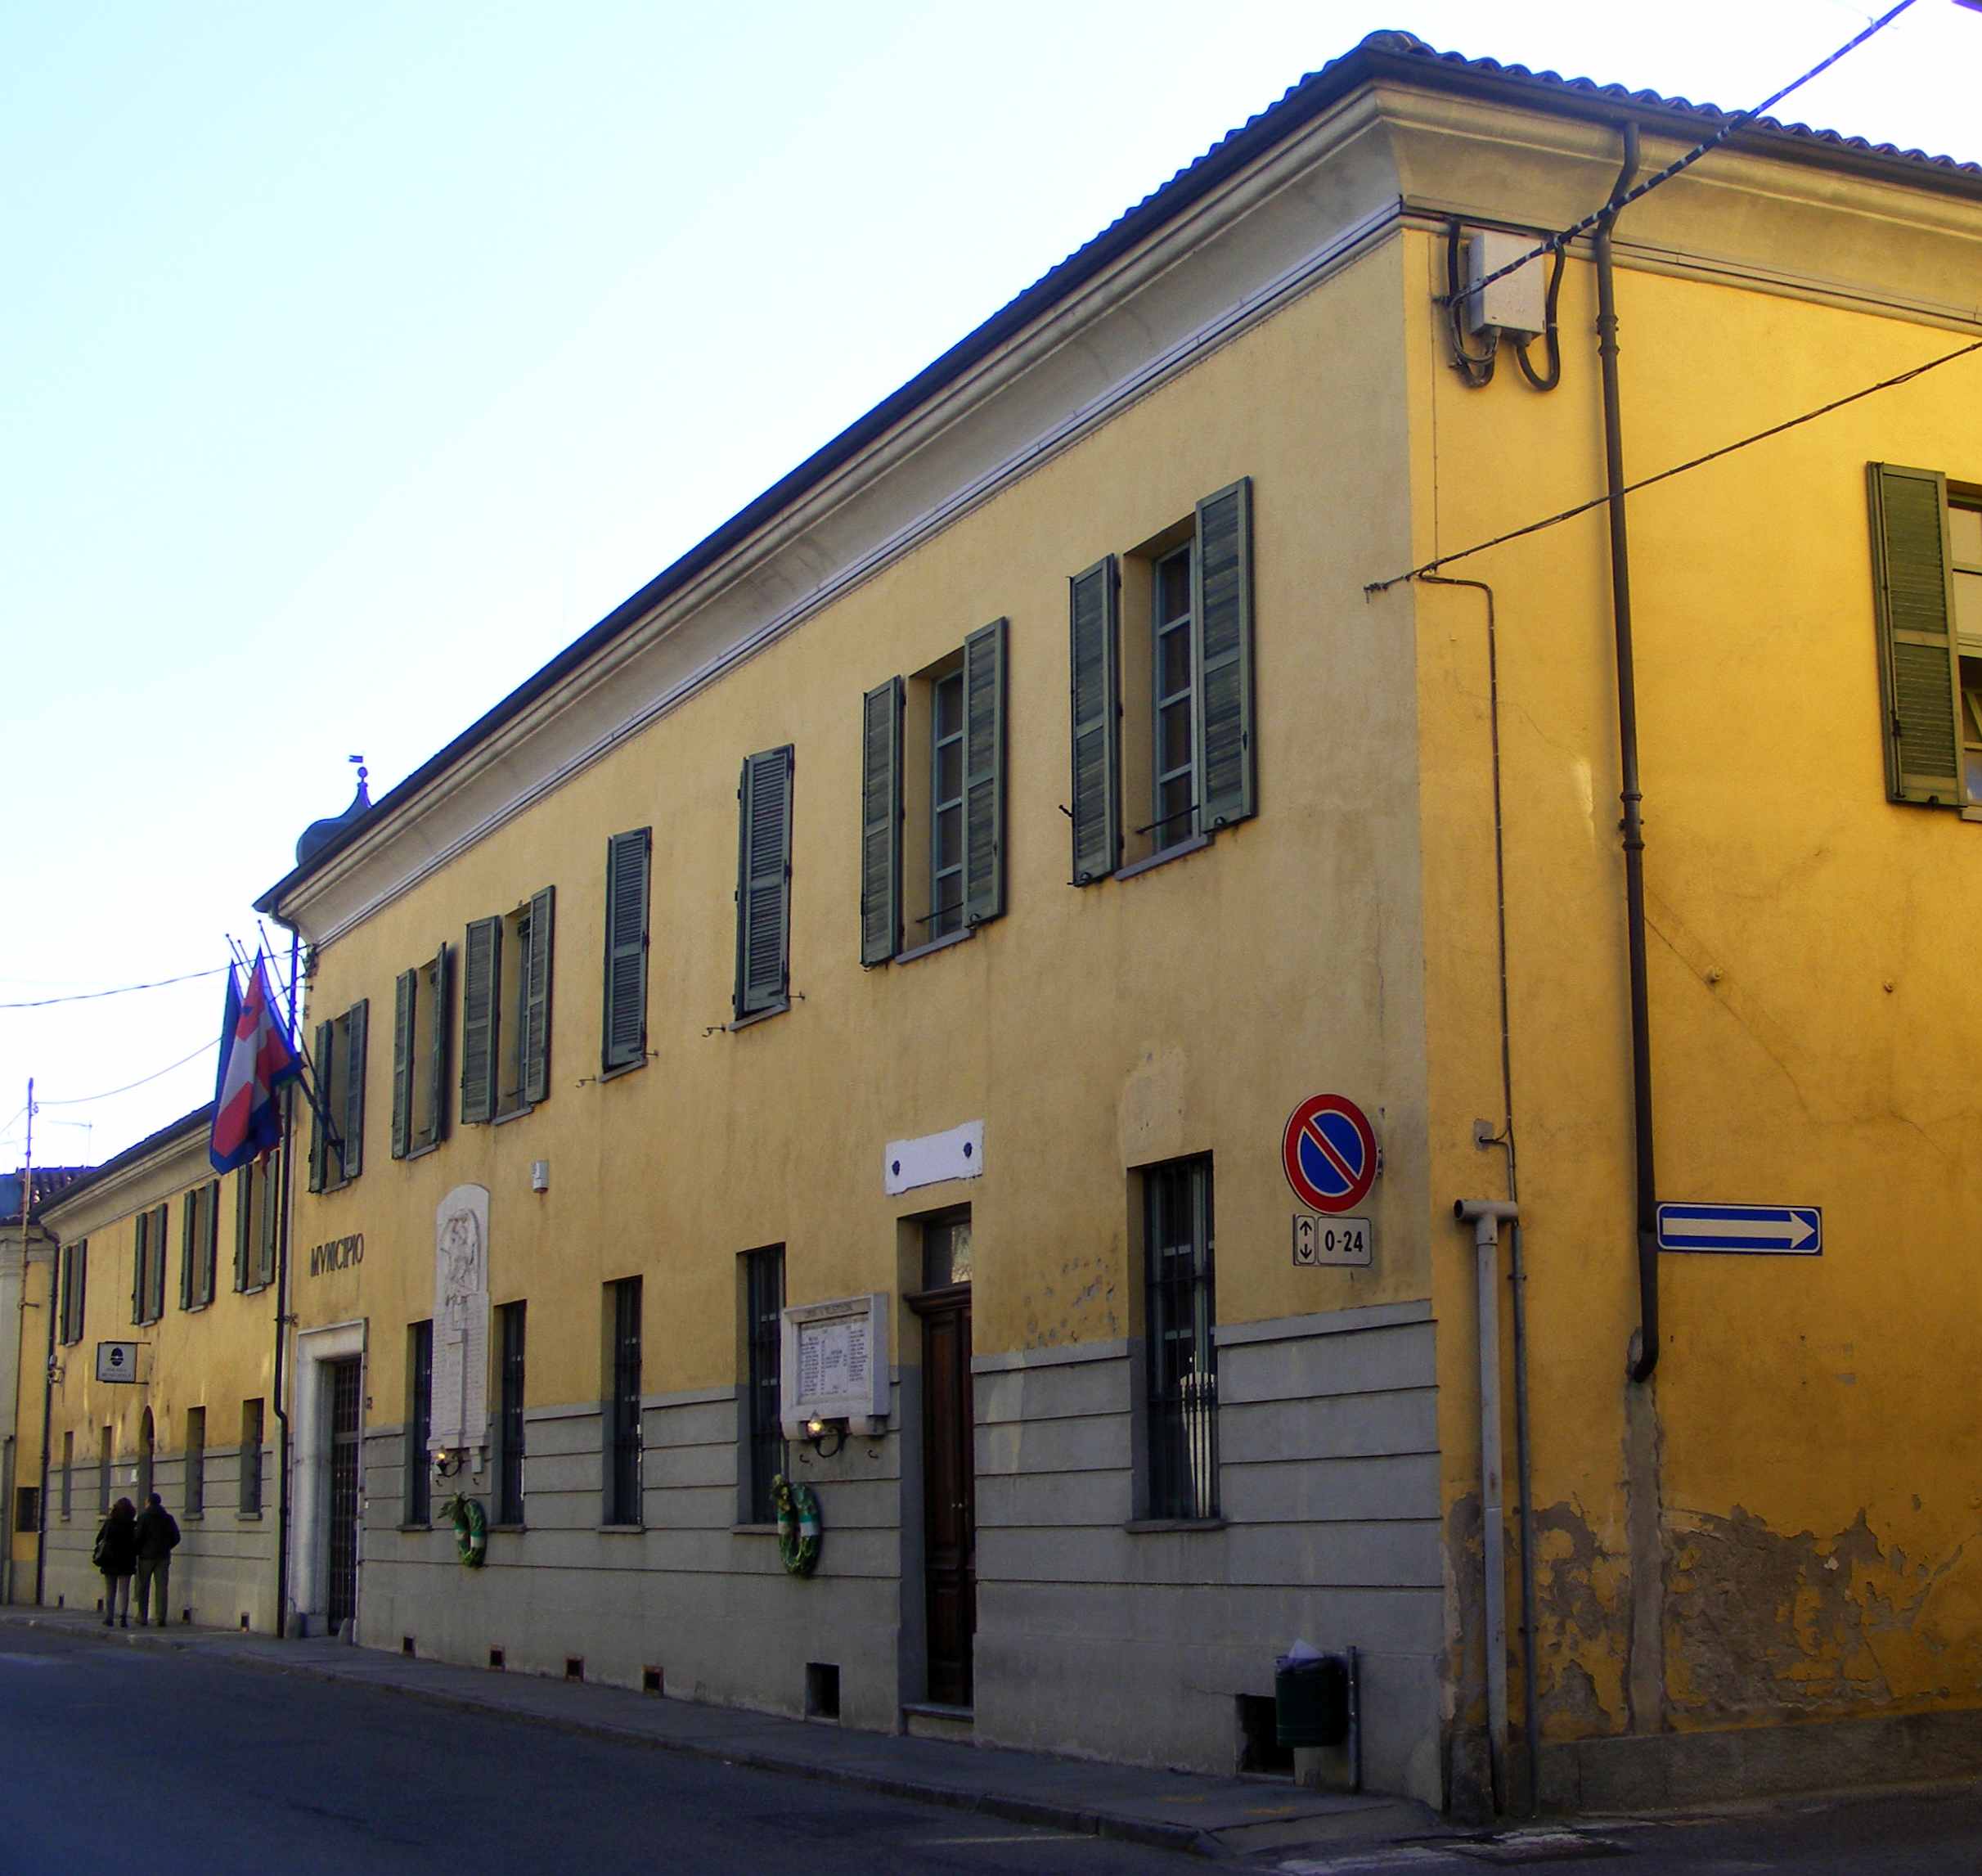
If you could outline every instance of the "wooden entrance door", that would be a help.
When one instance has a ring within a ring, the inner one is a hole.
[[[330,1412],[327,1622],[333,1635],[343,1621],[355,1615],[357,1556],[360,1419],[360,1361],[355,1358],[330,1362],[326,1382]]]
[[[916,1298],[923,1324],[923,1438],[925,1571],[929,1701],[966,1707],[973,1702],[973,1642],[975,1624],[973,1419],[971,1377],[971,1315],[969,1285],[960,1284]]]

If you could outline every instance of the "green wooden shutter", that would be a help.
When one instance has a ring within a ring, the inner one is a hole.
[[[1253,744],[1252,589],[1249,479],[1243,479],[1198,503],[1196,547],[1192,562],[1193,617],[1195,620],[1198,828],[1205,833],[1255,812],[1256,770]]]
[[[334,1082],[335,1027],[329,1021],[317,1024],[309,1072],[314,1082],[316,1098],[311,1101],[312,1127],[308,1188],[314,1193],[325,1190],[328,1181],[329,1143],[325,1123],[330,1091]]]
[[[789,969],[789,898],[794,748],[786,745],[746,758],[739,785],[739,838],[735,984],[732,1004],[737,1018],[783,1005],[787,997]]]
[[[252,1161],[240,1167],[236,1174],[234,1288],[236,1292],[246,1291],[254,1282],[257,1217],[254,1200],[254,1164]]]
[[[651,829],[642,828],[610,837],[608,846],[602,1064],[608,1070],[634,1064],[645,1059]]]
[[[968,927],[1000,916],[1004,908],[1004,755],[1008,655],[1006,619],[1000,619],[968,636],[964,648],[964,922]]]
[[[265,1285],[274,1281],[277,1242],[281,1221],[281,1167],[283,1154],[280,1149],[265,1162],[258,1228],[255,1274],[258,1283]]]
[[[461,1117],[465,1125],[492,1121],[496,1109],[496,1058],[499,1005],[502,919],[497,916],[474,920],[467,926],[465,947]]]
[[[443,942],[432,963],[428,1014],[428,1039],[424,1069],[429,1079],[429,1128],[416,1145],[431,1145],[446,1138],[447,1132],[447,1077],[450,1023],[449,982],[451,954],[449,947]]]
[[[863,708],[862,833],[861,872],[861,964],[870,966],[890,960],[900,946],[901,879],[901,727],[905,691],[898,676],[865,694]]]
[[[150,1237],[151,1253],[148,1263],[148,1286],[147,1305],[150,1320],[162,1318],[165,1283],[166,1251],[169,1244],[169,1203],[155,1208]]]
[[[1953,621],[1952,578],[1945,536],[1945,479],[1939,472],[1874,463],[1868,466],[1875,571],[1875,597],[1886,727],[1888,795],[1897,800],[1957,807],[1962,803],[1959,660]]]
[[[1121,809],[1119,741],[1120,695],[1117,561],[1111,555],[1069,581],[1072,804],[1072,884],[1082,886],[1111,875],[1120,863]]]
[[[146,1289],[146,1250],[151,1213],[141,1212],[135,1219],[133,1248],[132,1309],[131,1320],[135,1324],[143,1321],[143,1305]]]
[[[416,969],[402,973],[396,980],[390,1155],[394,1158],[405,1158],[411,1149],[415,1032],[419,970]]]
[[[343,1122],[344,1137],[344,1170],[346,1179],[356,1178],[362,1171],[366,1084],[368,1000],[362,1000],[351,1007],[345,1018],[348,1068]]]
[[[179,1306],[183,1311],[193,1306],[196,1293],[195,1264],[197,1253],[196,1240],[197,1193],[189,1191],[183,1200],[182,1221],[182,1259],[179,1289]]]
[[[547,1099],[550,1092],[551,1025],[555,887],[546,887],[533,896],[528,918],[528,935],[524,964],[523,1005],[522,1091],[524,1101],[533,1105]]]

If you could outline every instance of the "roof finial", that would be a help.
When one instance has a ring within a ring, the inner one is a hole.
[[[369,772],[363,754],[360,753],[348,755],[346,761],[357,768],[357,803],[370,806],[367,786]]]

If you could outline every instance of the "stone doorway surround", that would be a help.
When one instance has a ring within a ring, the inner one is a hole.
[[[365,1319],[297,1333],[292,1397],[293,1430],[292,1521],[289,1578],[290,1611],[304,1617],[313,1632],[320,1632],[329,1602],[328,1548],[331,1422],[327,1364],[355,1357],[360,1361],[360,1500],[362,1504],[364,1404],[369,1392]],[[362,1585],[363,1536],[362,1523],[358,1536],[360,1601]]]

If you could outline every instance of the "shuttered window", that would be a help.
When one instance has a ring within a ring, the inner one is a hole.
[[[163,1204],[139,1213],[134,1222],[133,1323],[142,1325],[157,1320],[164,1312],[166,1262],[169,1253],[169,1206]]]
[[[605,1072],[633,1066],[645,1059],[650,829],[643,828],[611,836],[608,842],[601,1066]]]
[[[213,1301],[215,1277],[219,1185],[215,1180],[190,1190],[182,1199],[180,1307],[188,1310],[204,1307]]]
[[[555,889],[546,888],[509,914],[475,920],[467,927],[464,961],[461,1116],[464,1123],[478,1124],[533,1107],[549,1095]]]
[[[1948,536],[1946,479],[1939,472],[1875,463],[1868,468],[1883,700],[1886,720],[1886,763],[1889,795],[1895,800],[1955,807],[1962,805],[1961,663],[1955,629],[1953,581]]]
[[[965,641],[964,654],[964,915],[966,925],[974,926],[1000,916],[1004,909],[1004,774],[1007,621],[1000,619],[973,633]]]
[[[313,1106],[309,1183],[312,1191],[335,1190],[362,1172],[369,1001],[362,1000],[340,1015],[317,1027],[313,1054],[319,1100]]]
[[[1072,746],[1072,884],[1083,886],[1113,872],[1120,862],[1121,846],[1119,737],[1120,699],[1117,564],[1112,555],[1070,580],[1070,686]]]
[[[739,789],[739,877],[736,894],[736,969],[732,1007],[737,1019],[786,1006],[789,991],[789,907],[794,749],[789,745],[747,757],[743,765]]]
[[[432,960],[401,974],[396,982],[391,1150],[393,1158],[401,1158],[428,1149],[446,1136],[447,1049],[449,1025],[449,947],[443,943]]]
[[[73,1345],[83,1340],[85,1319],[88,1242],[85,1239],[67,1247],[63,1250],[61,1292],[61,1339],[65,1345]]]
[[[1083,886],[1203,839],[1256,812],[1251,484],[1244,479],[1198,502],[1193,515],[1126,559],[1106,558],[1069,580],[1072,884]],[[1149,620],[1147,650],[1126,673],[1120,661],[1121,593],[1130,587]],[[1125,781],[1137,812],[1124,814]]]
[[[902,680],[897,677],[866,693],[862,704],[862,826],[861,873],[861,963],[869,966],[889,960],[900,947],[901,928],[901,732],[905,694]]]
[[[240,1291],[258,1290],[273,1280],[277,1236],[280,1221],[281,1156],[279,1150],[240,1168],[235,1176],[235,1288]]]

